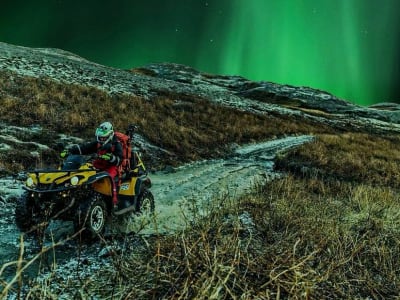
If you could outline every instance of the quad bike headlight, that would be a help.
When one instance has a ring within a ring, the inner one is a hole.
[[[26,181],[26,186],[31,187],[34,185],[34,182],[32,178],[30,176]]]
[[[77,176],[73,176],[70,180],[71,185],[75,185],[74,186],[78,184],[79,182],[79,178]]]

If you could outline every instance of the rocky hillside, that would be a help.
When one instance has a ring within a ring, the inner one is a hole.
[[[122,70],[104,66],[91,62],[72,53],[57,49],[34,49],[0,43],[0,65],[1,71],[8,70],[22,76],[43,77],[48,77],[59,82],[89,86],[101,89],[111,94],[129,94],[147,99],[166,93],[194,97],[200,97],[219,104],[247,110],[251,108],[254,113],[265,113],[277,111],[296,114],[299,110],[306,109],[317,110],[342,116],[365,117],[395,123],[400,121],[400,107],[395,104],[388,103],[367,108],[352,104],[347,101],[339,99],[330,93],[308,87],[299,87],[287,85],[281,85],[270,82],[253,82],[239,76],[225,76],[202,73],[189,67],[175,64],[153,64],[136,68],[131,70]]]
[[[225,107],[230,110],[240,111],[266,117],[290,118],[303,122],[325,125],[340,130],[347,130],[351,128],[355,130],[384,131],[400,132],[400,108],[397,104],[385,103],[368,108],[355,105],[326,92],[310,88],[276,84],[271,82],[254,82],[238,76],[225,76],[203,73],[186,66],[168,63],[143,66],[128,70],[115,69],[91,62],[72,53],[57,49],[35,49],[0,43],[0,74],[2,78],[3,86],[0,90],[1,101],[7,103],[18,97],[19,103],[9,107],[13,110],[39,97],[32,92],[19,96],[21,80],[28,78],[39,80],[48,80],[57,84],[64,84],[98,89],[113,97],[134,97],[145,103],[161,98],[167,98],[173,101],[172,105],[176,111],[199,110],[197,103],[209,103],[221,108]],[[179,153],[154,138],[146,139],[150,136],[145,134],[137,137],[138,147],[146,149],[150,157],[176,157]],[[32,126],[36,129],[26,131],[43,136],[43,131],[47,128],[46,123],[52,122],[36,116],[31,122],[27,122],[27,112],[11,118],[3,118],[3,126]],[[25,145],[31,143],[30,138],[20,132],[25,129],[12,129],[3,127],[0,148],[5,153],[11,144]],[[35,154],[48,147],[55,148],[54,140],[52,145],[48,142],[41,146],[31,144],[30,150]],[[224,140],[225,144],[241,142],[240,140]],[[48,137],[63,143],[63,137]],[[78,97],[75,101],[84,103],[85,99]],[[49,105],[57,106],[57,101]],[[39,93],[46,93],[39,88]],[[242,142],[250,142],[251,138]],[[87,125],[81,122],[81,127]],[[26,137],[20,140],[21,135]]]
[[[383,103],[369,107],[354,105],[327,92],[311,88],[250,81],[242,77],[203,73],[190,67],[171,63],[155,64],[124,70],[106,67],[59,49],[35,49],[0,43],[0,203],[2,210],[0,221],[0,262],[5,265],[0,270],[0,295],[29,295],[33,299],[48,299],[46,295],[60,299],[80,298],[141,299],[281,299],[398,299],[400,262],[398,210],[400,162],[399,158],[400,106],[394,103]],[[133,229],[134,235],[106,235],[96,245],[83,245],[69,238],[68,225],[56,223],[49,239],[62,240],[36,253],[33,241],[20,243],[13,217],[16,198],[20,196],[26,169],[57,164],[59,151],[67,144],[78,143],[93,137],[94,128],[103,120],[111,120],[116,128],[124,128],[133,123],[139,126],[133,142],[141,151],[154,181],[152,189],[156,200],[156,218],[151,219],[155,228]],[[27,260],[39,258],[44,270],[35,280],[20,277],[13,267],[27,266],[26,260],[12,263],[24,249]]]

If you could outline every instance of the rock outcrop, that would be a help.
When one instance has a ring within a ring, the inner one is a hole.
[[[140,67],[130,70],[125,70],[108,67],[87,60],[72,53],[57,49],[30,48],[0,43],[0,69],[14,72],[20,75],[38,77],[48,77],[56,81],[96,87],[113,94],[125,93],[149,99],[154,96],[166,94],[173,95],[184,95],[196,97],[239,109],[250,110],[255,113],[263,113],[268,112],[296,114],[300,111],[309,110],[317,110],[331,114],[373,119],[396,124],[400,122],[400,111],[388,105],[377,105],[370,107],[362,107],[336,97],[329,93],[308,87],[300,87],[278,84],[264,81],[258,82],[251,81],[239,76],[225,76],[203,73],[187,66],[169,63],[155,64]]]

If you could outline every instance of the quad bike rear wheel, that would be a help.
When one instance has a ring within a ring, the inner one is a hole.
[[[136,208],[136,213],[147,215],[153,214],[155,209],[155,206],[154,197],[150,190],[144,189],[138,198],[138,202]]]
[[[99,195],[94,195],[87,201],[81,204],[78,209],[74,222],[75,231],[77,232],[81,230],[81,236],[86,239],[93,239],[104,233],[107,214],[105,202],[104,202]]]

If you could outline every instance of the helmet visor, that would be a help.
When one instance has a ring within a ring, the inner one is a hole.
[[[106,142],[108,138],[109,137],[106,137],[98,136],[98,141],[102,143]]]
[[[111,129],[112,130],[103,127],[99,127],[98,129],[97,127],[96,133],[97,141],[101,143],[106,143],[111,140],[111,139],[113,135],[113,130]]]

